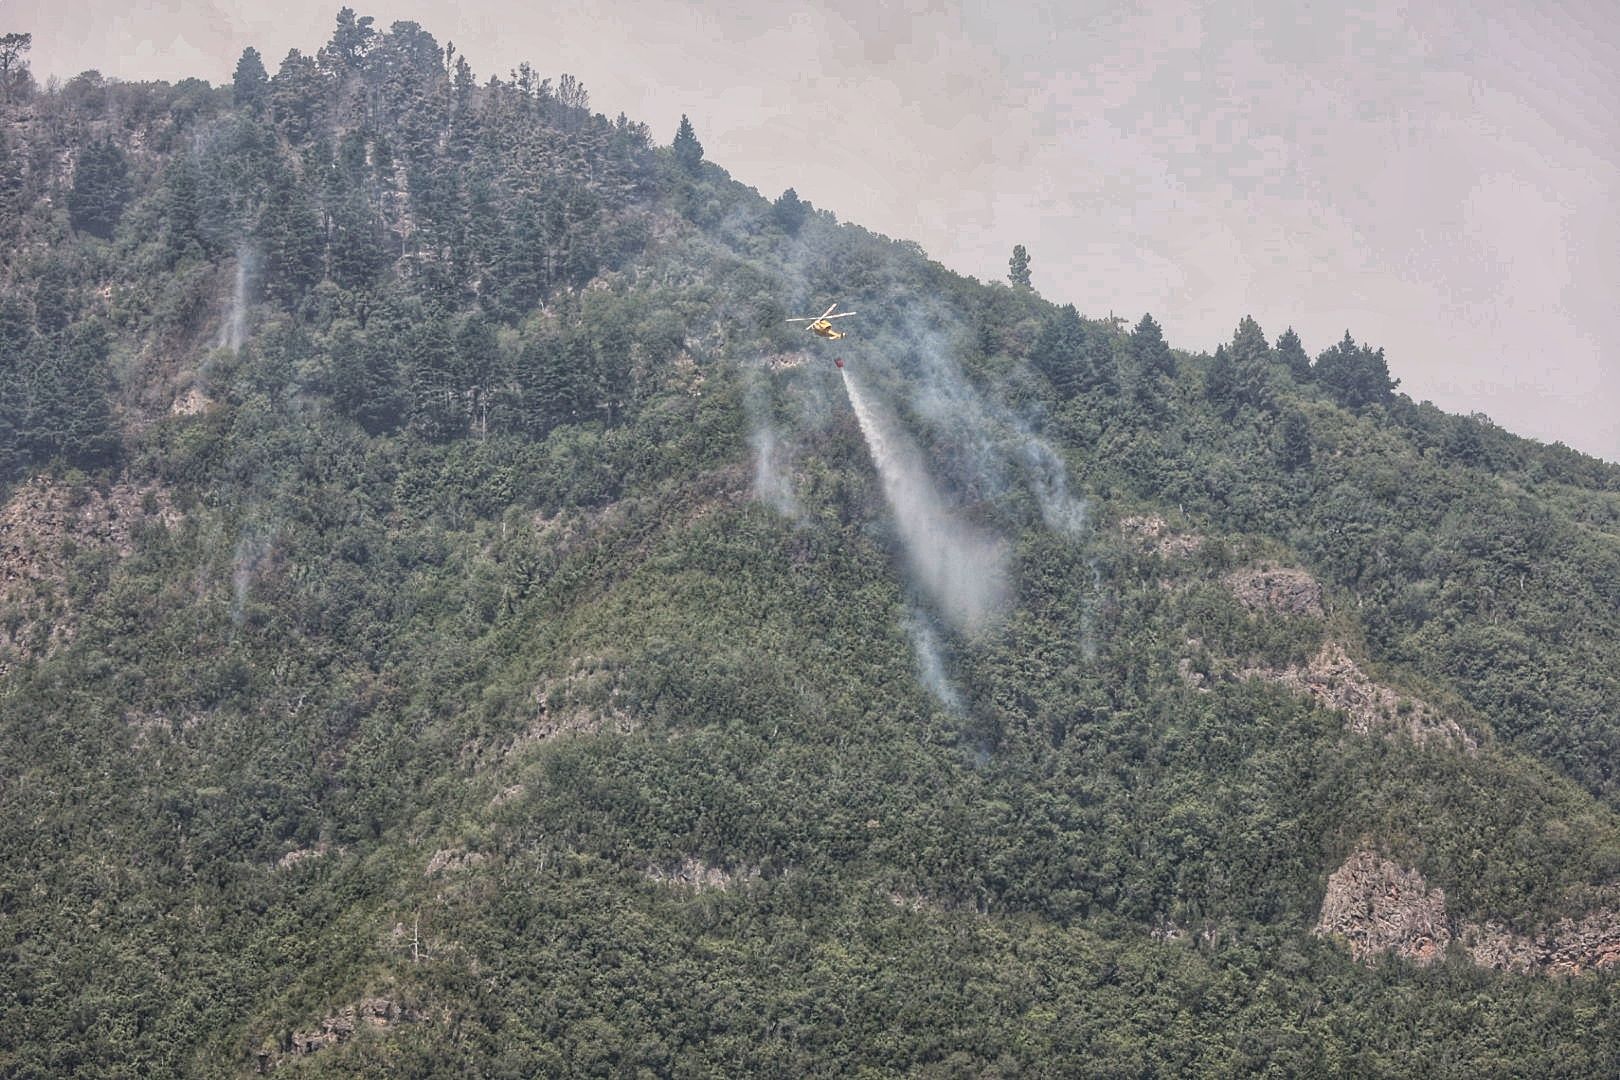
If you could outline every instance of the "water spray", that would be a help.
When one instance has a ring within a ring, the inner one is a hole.
[[[992,535],[958,519],[945,504],[922,465],[922,455],[896,422],[862,392],[858,382],[847,368],[839,369],[895,520],[913,577],[950,623],[960,632],[971,633],[983,628],[1004,605],[1007,589],[1007,553],[1005,545]]]

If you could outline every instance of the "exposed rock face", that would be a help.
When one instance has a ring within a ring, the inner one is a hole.
[[[321,858],[330,853],[331,849],[327,842],[322,841],[311,847],[295,849],[287,852],[278,859],[275,865],[278,870],[288,870],[304,862]]]
[[[1520,935],[1495,922],[1465,925],[1459,936],[1475,963],[1481,966],[1522,973],[1541,972],[1573,976],[1584,971],[1620,967],[1620,912],[1601,908],[1578,919],[1565,918],[1534,936]]]
[[[661,883],[701,891],[708,889],[728,890],[738,884],[744,884],[759,879],[761,871],[758,867],[739,867],[735,870],[728,870],[692,857],[687,857],[674,867],[649,867],[645,872],[648,877]]]
[[[190,416],[199,415],[207,411],[215,404],[201,389],[193,386],[174,400],[170,410],[173,415]]]
[[[1367,848],[1354,853],[1329,878],[1316,933],[1345,940],[1356,959],[1369,960],[1388,951],[1425,965],[1442,956],[1453,936],[1477,966],[1522,974],[1576,975],[1586,971],[1620,967],[1620,912],[1606,908],[1595,910],[1578,919],[1565,918],[1533,935],[1521,935],[1494,921],[1461,924],[1454,933],[1448,918],[1443,890],[1430,888],[1417,870],[1404,869]]]
[[[1403,732],[1419,745],[1438,743],[1470,753],[1477,752],[1477,742],[1454,721],[1439,714],[1422,702],[1399,694],[1394,689],[1375,683],[1362,672],[1340,642],[1328,641],[1305,668],[1291,667],[1282,671],[1263,670],[1250,672],[1294,689],[1345,715],[1349,729],[1359,734]]]
[[[1256,567],[1238,570],[1226,576],[1224,583],[1244,606],[1253,611],[1291,615],[1318,616],[1323,614],[1322,591],[1318,582],[1303,569],[1276,567]]]
[[[403,1008],[390,998],[372,996],[323,1019],[315,1030],[292,1033],[291,1050],[293,1056],[304,1056],[347,1041],[361,1028],[383,1029],[398,1023],[420,1020],[423,1014],[415,1010]]]
[[[804,351],[783,352],[766,355],[765,362],[768,368],[773,371],[785,370],[802,366],[810,361],[810,354]]]
[[[469,852],[460,848],[448,848],[437,851],[430,859],[424,871],[424,876],[431,876],[446,872],[459,872],[473,869],[488,861],[488,855],[478,852]]]
[[[1119,525],[1126,535],[1135,539],[1143,548],[1166,558],[1171,558],[1188,555],[1199,550],[1203,541],[1199,535],[1173,532],[1164,517],[1151,515],[1130,515],[1121,519]]]
[[[582,657],[574,660],[567,674],[543,682],[536,687],[534,694],[539,714],[519,741],[520,745],[568,734],[592,734],[604,731],[627,734],[638,727],[639,723],[622,704],[623,690],[620,684],[618,663],[613,659],[602,657]]]
[[[0,508],[0,675],[8,669],[7,654],[23,659],[46,654],[73,638],[76,622],[65,585],[74,547],[103,549],[122,559],[133,553],[135,532],[144,521],[155,520],[167,527],[180,520],[162,489],[119,482],[104,493],[95,489],[77,492],[43,475],[22,484]]]
[[[1354,854],[1329,877],[1316,934],[1344,939],[1356,959],[1369,960],[1388,951],[1423,965],[1442,957],[1452,937],[1443,890],[1429,890],[1422,875],[1414,870],[1405,870],[1369,849]]]

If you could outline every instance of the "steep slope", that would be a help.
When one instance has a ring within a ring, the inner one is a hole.
[[[1620,470],[1397,397],[1380,353],[1347,339],[1310,362],[1290,334],[1273,348],[1250,319],[1213,356],[1172,351],[1149,318],[1128,331],[1012,287],[979,284],[788,196],[770,203],[682,145],[658,149],[639,125],[592,116],[578,83],[519,74],[483,85],[414,23],[381,32],[345,10],[331,43],[265,78],[246,57],[232,89],[75,81],[5,108],[5,267],[0,299],[0,702],[1,1071],[11,1075],[331,1073],[938,1075],[1213,1072],[1603,1075],[1620,1069],[1612,922],[1620,863],[1616,778]],[[842,354],[954,528],[999,542],[1008,595],[985,625],[963,625],[917,565],[917,546],[953,543],[904,528],[826,351],[782,320],[835,297],[863,313]]]

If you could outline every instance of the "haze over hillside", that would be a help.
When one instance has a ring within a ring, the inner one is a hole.
[[[667,135],[686,112],[735,177],[771,193],[787,187],[873,230],[916,240],[949,268],[999,280],[1011,241],[1032,245],[1038,288],[1095,312],[1155,310],[1176,343],[1207,349],[1230,333],[1231,311],[1250,311],[1264,326],[1291,321],[1310,343],[1335,341],[1347,326],[1387,347],[1409,393],[1454,412],[1485,412],[1506,428],[1620,461],[1620,389],[1602,360],[1620,348],[1620,322],[1605,284],[1620,277],[1620,234],[1611,208],[1620,194],[1620,151],[1608,106],[1620,93],[1620,26],[1603,3],[1396,6],[1364,0],[1323,13],[1269,0],[1218,14],[1197,3],[1071,7],[938,4],[927,10],[818,3],[784,13],[770,5],[731,5],[725,13],[641,2],[525,9],[487,0],[415,0],[378,18],[418,20],[502,77],[523,61],[580,75],[609,116],[622,109]],[[270,12],[230,0],[127,13],[99,0],[12,0],[12,22],[35,31],[35,73],[66,79],[91,66],[112,78],[227,81],[243,46],[256,46],[271,64],[323,34],[332,14],[323,0],[295,0]]]
[[[1174,348],[1154,314],[1119,318],[1042,297],[1013,246],[1008,282],[981,283],[786,192],[766,199],[707,158],[701,124],[666,132],[594,113],[578,79],[531,70],[485,79],[424,27],[340,11],[331,38],[272,65],[245,51],[228,85],[115,83],[89,75],[43,89],[8,68],[1,142],[0,458],[0,1073],[7,1075],[1232,1075],[1614,1075],[1620,1060],[1620,468],[1407,398],[1382,348],[1350,334],[1319,342],[1233,311],[1231,338],[1210,353]],[[836,301],[858,313],[831,342],[787,323]]]

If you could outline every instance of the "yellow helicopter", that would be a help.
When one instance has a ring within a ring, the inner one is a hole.
[[[804,328],[829,340],[838,340],[846,335],[832,326],[832,320],[849,317],[858,313],[853,312],[833,313],[837,306],[836,301],[820,317],[800,317],[787,319],[788,323],[797,323],[802,322],[810,324]]]

